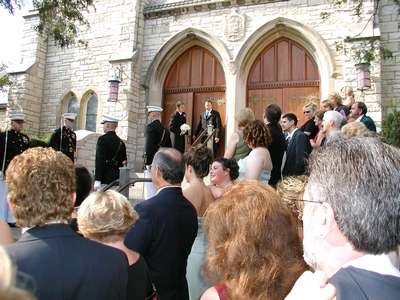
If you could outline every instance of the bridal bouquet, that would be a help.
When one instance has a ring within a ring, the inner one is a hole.
[[[191,128],[188,124],[184,123],[186,124],[182,124],[180,127],[181,133],[181,135],[183,135],[189,132]]]

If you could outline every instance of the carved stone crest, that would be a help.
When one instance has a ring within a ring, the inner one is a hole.
[[[236,11],[232,11],[230,15],[225,17],[225,23],[224,34],[227,40],[230,41],[237,41],[243,38],[244,37],[245,25],[245,16],[240,14]]]

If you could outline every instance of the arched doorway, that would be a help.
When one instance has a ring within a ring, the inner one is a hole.
[[[164,126],[168,126],[172,114],[175,110],[175,105],[178,100],[185,104],[185,109],[187,116],[187,122],[191,127],[193,132],[195,131],[200,119],[200,113],[204,111],[204,104],[206,100],[211,100],[213,104],[213,108],[220,113],[222,122],[222,133],[224,133],[225,121],[225,79],[223,69],[219,61],[211,52],[204,48],[199,46],[194,46],[185,51],[182,55],[179,56],[169,70],[164,83],[163,94],[163,106],[164,110],[162,119]],[[222,139],[217,155],[223,154],[224,139]],[[193,141],[189,138],[188,142],[189,144]]]
[[[302,109],[305,104],[312,101],[318,105],[320,100],[320,81],[318,67],[310,54],[301,46],[295,42],[287,38],[279,38],[264,48],[254,61],[249,73],[247,80],[247,105],[253,109],[258,119],[262,118],[263,111],[267,105],[274,103],[279,105],[284,113],[289,112],[295,113],[299,120],[299,124],[302,124],[305,120]]]

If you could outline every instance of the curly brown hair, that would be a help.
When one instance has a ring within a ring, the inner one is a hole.
[[[276,192],[269,186],[254,180],[246,180],[235,185],[221,198],[210,205],[205,215],[205,227],[209,241],[208,254],[205,267],[206,273],[213,279],[226,285],[229,299],[282,299],[286,296],[301,273],[307,268],[302,257],[302,245],[298,235],[296,220],[279,198]]]
[[[21,227],[31,227],[43,225],[52,221],[59,221],[66,222],[70,219],[74,206],[72,196],[75,190],[75,171],[73,163],[67,156],[62,153],[49,148],[38,147],[27,150],[13,159],[8,168],[6,174],[6,180],[8,188],[8,197],[16,220],[16,224]]]
[[[185,153],[184,158],[185,162],[187,166],[190,165],[193,169],[195,173],[198,178],[203,178],[208,175],[212,161],[212,153],[210,149],[203,145],[200,145],[189,149],[189,151]]]
[[[253,148],[260,147],[264,147],[266,148],[270,145],[271,141],[271,136],[268,128],[263,122],[259,120],[255,120],[247,125],[244,129],[243,132],[243,137],[244,141],[249,147]]]

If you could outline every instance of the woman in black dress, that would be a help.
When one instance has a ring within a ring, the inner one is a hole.
[[[78,211],[78,218],[77,216],[79,230],[85,237],[109,246],[114,247],[122,251],[126,254],[129,264],[127,294],[129,300],[142,300],[153,293],[153,289],[146,263],[144,259],[140,254],[129,249],[124,244],[124,240],[127,233],[138,218],[138,214],[133,209],[128,200],[122,195],[112,190],[104,192],[99,192],[93,193],[83,201]]]

